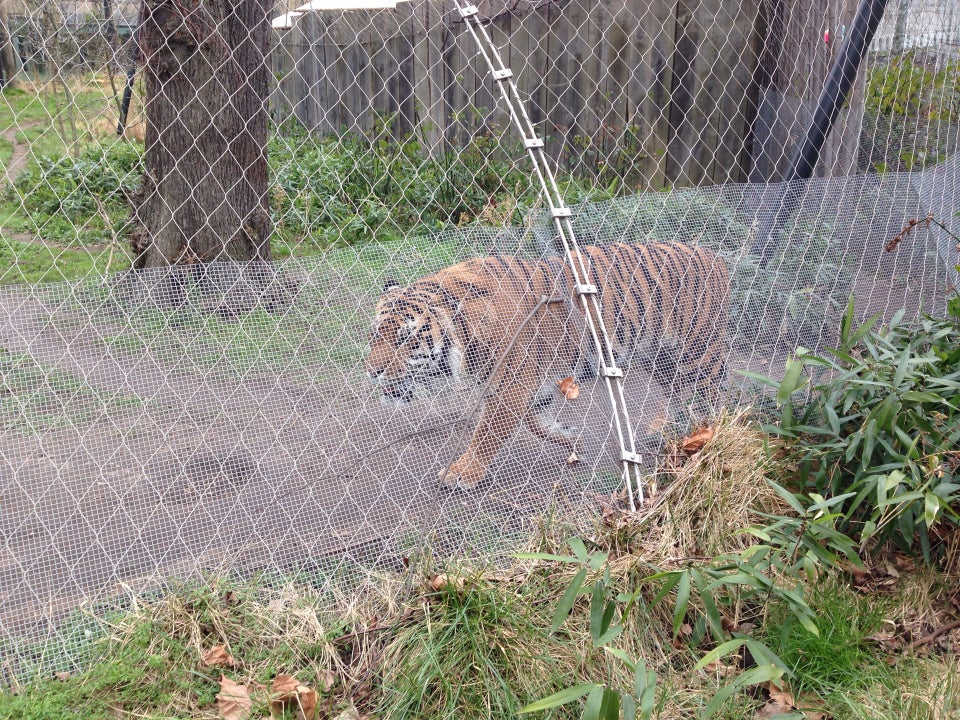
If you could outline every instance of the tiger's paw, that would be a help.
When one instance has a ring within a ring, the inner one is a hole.
[[[486,468],[481,467],[477,464],[461,457],[448,468],[440,468],[439,478],[444,485],[450,489],[475,490],[486,474]]]

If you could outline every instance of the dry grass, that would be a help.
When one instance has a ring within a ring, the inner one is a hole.
[[[789,508],[766,481],[770,470],[767,445],[769,438],[751,421],[747,409],[724,413],[719,416],[705,445],[693,454],[684,451],[682,439],[675,442],[666,455],[657,477],[658,495],[630,521],[647,528],[641,552],[663,564],[736,552],[752,544],[752,538],[742,532],[745,527],[764,521],[759,513],[790,514]]]
[[[119,109],[119,100],[127,79],[122,75],[115,76],[113,86],[105,75],[99,74],[95,76],[81,75],[69,75],[65,79],[37,81],[27,78],[18,78],[14,85],[20,91],[52,102],[54,115],[43,119],[58,127],[59,120],[75,123],[75,128],[64,128],[70,137],[64,138],[65,145],[71,143],[74,130],[78,141],[99,141],[115,139]],[[124,137],[143,142],[145,135],[145,118],[140,94],[136,88],[132,95]]]

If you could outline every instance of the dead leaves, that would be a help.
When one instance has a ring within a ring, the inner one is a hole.
[[[576,400],[579,396],[580,390],[578,385],[572,376],[569,376],[557,382],[558,388],[567,400]]]
[[[884,594],[891,594],[899,584],[899,579],[903,573],[909,574],[915,572],[915,560],[902,553],[895,553],[891,559],[860,568],[850,565],[845,568],[852,577],[854,588],[862,593],[871,595]]]
[[[786,689],[777,686],[775,682],[770,681],[764,687],[767,700],[757,713],[757,718],[771,718],[782,715],[800,716],[806,720],[829,720],[829,716],[822,708],[822,703],[817,699],[802,697],[797,699]]]
[[[234,659],[227,650],[225,645],[221,644],[213,647],[204,652],[202,656],[202,664],[207,667],[216,666],[223,666],[233,668],[236,664]]]
[[[255,682],[242,683],[221,674],[219,681],[220,691],[216,696],[217,713],[222,720],[249,720],[263,717],[261,711],[254,711],[254,707],[269,708],[270,718],[294,718],[298,720],[318,720],[321,693],[329,693],[337,680],[331,671],[323,671],[317,679],[317,690],[291,675],[281,673],[275,677],[269,689]],[[201,664],[205,667],[223,667],[236,668],[239,664],[227,650],[226,646],[221,644],[210,648],[201,654]],[[328,703],[323,718],[334,717],[332,703]]]
[[[713,437],[715,432],[713,427],[706,426],[681,439],[679,443],[680,450],[687,455],[691,455],[702,450]]]
[[[319,693],[308,685],[300,682],[295,676],[281,674],[276,676],[266,697],[271,718],[296,718],[296,720],[318,720]],[[218,715],[224,720],[248,720],[252,715],[255,696],[264,694],[265,688],[254,683],[244,685],[221,674],[220,681],[220,691],[216,696]],[[323,690],[329,690],[334,680],[331,674],[329,685]]]
[[[888,655],[887,664],[897,664],[900,655],[954,654],[960,649],[960,588],[941,588],[926,596],[923,601],[906,604],[885,620],[885,628],[867,638]],[[915,560],[901,551],[865,560],[863,567],[845,566],[854,589],[862,594],[873,597],[881,596],[896,597],[914,587],[913,580],[918,574]]]
[[[463,590],[465,586],[465,582],[464,578],[456,576],[452,576],[444,573],[433,576],[427,583],[431,590],[438,592],[449,589],[453,589],[458,591]]]
[[[219,716],[225,720],[245,720],[250,716],[252,705],[249,688],[221,674],[220,683],[220,692],[216,697]]]
[[[316,720],[319,697],[317,691],[301,683],[293,676],[281,674],[276,677],[272,685],[270,696],[270,713],[272,718],[280,718],[285,712],[293,711],[297,720]]]

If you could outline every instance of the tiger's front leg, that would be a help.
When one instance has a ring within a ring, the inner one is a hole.
[[[486,400],[471,440],[465,452],[447,468],[440,469],[440,480],[449,487],[473,490],[482,481],[494,458],[527,413],[537,383],[533,378],[521,377],[502,380],[500,387],[494,386],[494,390]]]

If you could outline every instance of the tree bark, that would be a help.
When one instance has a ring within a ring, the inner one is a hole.
[[[0,0],[0,88],[12,82],[17,72],[17,68],[14,53],[14,49],[9,30],[9,10],[7,0]]]
[[[146,170],[138,197],[134,199],[134,230],[131,237],[135,269],[221,260],[270,260],[267,152],[270,3],[262,0],[144,0],[138,38],[145,71]]]
[[[892,52],[895,54],[900,54],[904,51],[906,44],[906,40],[910,0],[898,0],[896,10],[895,24],[892,41]]]

